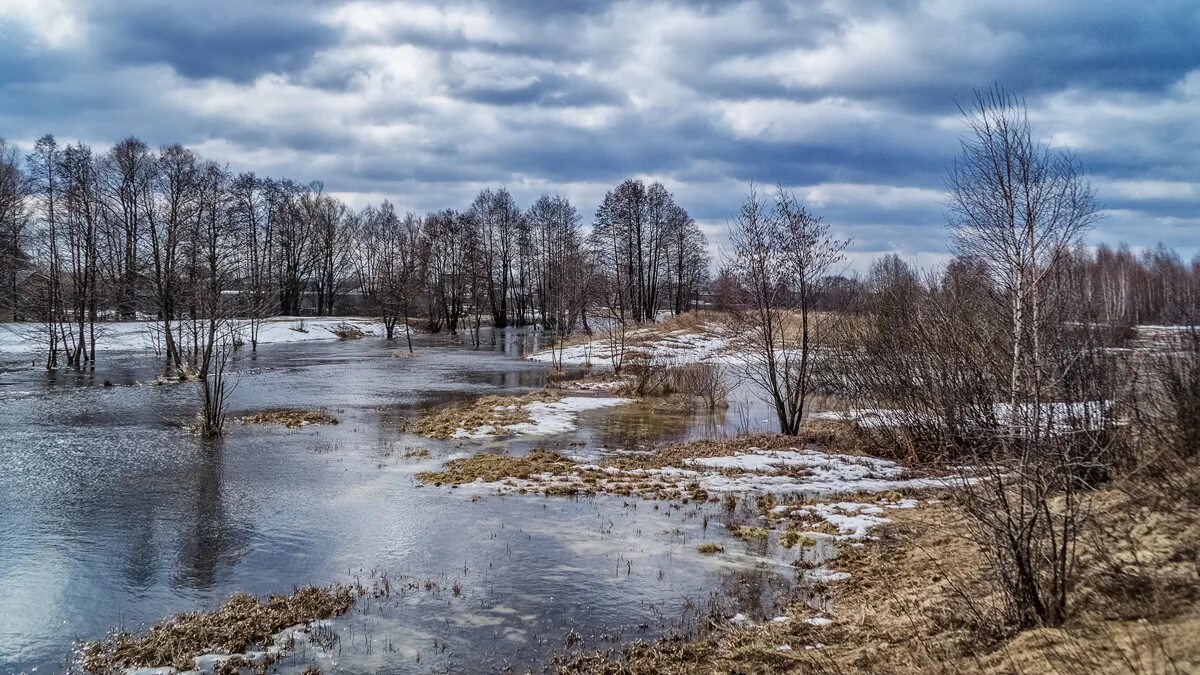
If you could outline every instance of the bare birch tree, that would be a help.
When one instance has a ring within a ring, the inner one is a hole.
[[[1034,139],[1024,101],[997,86],[986,92],[977,92],[971,106],[962,110],[969,131],[961,141],[961,154],[947,177],[952,234],[956,253],[983,261],[1007,308],[1010,337],[1009,403],[1013,411],[1009,424],[1015,429],[1018,422],[1016,412],[1025,398],[1038,399],[1044,380],[1042,342],[1046,328],[1045,296],[1053,290],[1045,281],[1098,217],[1094,192],[1083,174],[1078,160],[1068,153],[1053,150]],[[1036,416],[1039,406],[1026,407]]]

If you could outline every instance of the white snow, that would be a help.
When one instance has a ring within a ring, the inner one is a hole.
[[[1032,423],[1035,411],[1039,417],[1038,425],[1048,429],[1069,429],[1077,423],[1085,422],[1095,425],[1113,408],[1113,401],[1089,401],[1085,402],[1050,402],[1039,404],[1021,404],[1016,407],[1018,423]],[[811,414],[810,419],[852,422],[862,428],[875,428],[898,427],[907,425],[936,423],[937,417],[930,413],[889,409],[860,408],[843,411],[821,411]],[[996,403],[990,409],[979,410],[975,418],[982,420],[990,419],[1000,426],[1008,425],[1013,416],[1013,405],[1005,403]]]
[[[259,328],[258,344],[294,343],[315,340],[336,340],[335,330],[344,324],[352,326],[371,336],[383,334],[377,320],[360,317],[275,317],[264,321]],[[154,321],[123,321],[97,323],[97,351],[155,351],[161,340],[161,324]],[[0,354],[35,354],[45,349],[44,326],[34,323],[0,323]],[[249,343],[249,325],[243,320],[236,320],[236,331],[245,342]]]
[[[814,626],[820,627],[830,625],[832,622],[832,620],[824,617],[813,617],[804,619],[804,623]]]
[[[730,619],[730,623],[734,625],[741,626],[745,625],[748,626],[753,626],[754,622],[742,613],[737,613]]]
[[[653,361],[671,365],[700,362],[721,362],[730,360],[732,356],[728,351],[732,341],[722,326],[706,325],[698,332],[678,331],[649,339],[654,328],[631,329],[626,335],[625,359],[637,354],[645,355]],[[598,337],[587,343],[565,347],[561,351],[561,361],[567,365],[582,365],[586,363],[599,368],[611,368],[611,359],[616,348],[605,337]],[[529,358],[537,361],[552,362],[557,354],[549,349],[533,354]]]

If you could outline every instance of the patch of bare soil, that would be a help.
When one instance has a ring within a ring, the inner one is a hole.
[[[460,429],[472,431],[481,427],[491,426],[498,430],[507,425],[533,422],[525,407],[530,402],[554,402],[561,399],[561,393],[551,390],[540,390],[521,396],[486,396],[464,403],[456,403],[434,411],[409,424],[407,430],[413,433],[443,440],[450,439]]]
[[[82,649],[84,669],[93,673],[117,673],[129,668],[172,667],[182,671],[192,670],[195,656],[212,653],[227,654],[243,654],[253,649],[265,649],[273,645],[274,636],[287,628],[342,615],[354,604],[355,597],[350,588],[336,584],[326,587],[308,586],[296,589],[291,595],[272,595],[263,600],[244,594],[236,594],[216,611],[181,614],[154,626],[140,636],[118,631],[102,640],[85,644]],[[227,668],[252,665],[234,660],[226,663]],[[271,664],[260,661],[255,666],[265,668]]]
[[[876,531],[881,540],[857,547],[843,541],[833,567],[852,574],[851,579],[824,587],[832,606],[832,622],[806,622],[814,613],[799,600],[792,604],[787,622],[750,626],[718,626],[704,638],[690,642],[674,639],[634,645],[618,652],[568,654],[560,659],[560,672],[569,673],[1015,673],[1112,674],[1121,673],[1200,673],[1200,508],[1194,500],[1138,496],[1116,488],[1097,494],[1095,518],[1081,544],[1080,573],[1073,615],[1064,627],[1016,631],[1003,624],[1004,601],[989,578],[983,554],[971,541],[962,515],[950,499],[888,514],[891,521]]]
[[[239,419],[244,424],[276,424],[291,428],[296,428],[318,424],[338,424],[339,420],[335,417],[322,410],[272,410],[245,416]]]

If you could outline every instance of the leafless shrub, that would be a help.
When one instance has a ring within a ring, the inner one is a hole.
[[[835,238],[831,227],[809,211],[795,196],[780,186],[772,200],[761,199],[752,185],[737,214],[730,220],[729,233],[733,251],[727,267],[732,276],[729,290],[737,291],[735,321],[748,346],[745,375],[774,408],[781,434],[798,435],[808,398],[816,391],[822,366],[818,352],[826,341],[829,322],[818,320],[816,304],[822,282],[843,260],[849,241]]]
[[[1190,460],[1200,457],[1200,327],[1190,325],[1186,330],[1182,330],[1167,347],[1164,353],[1151,355],[1151,375],[1157,385],[1142,411],[1144,426],[1157,446],[1181,459]]]
[[[672,369],[672,379],[674,388],[681,394],[700,399],[709,411],[728,407],[725,366],[713,363],[692,363],[678,366]]]
[[[629,376],[628,392],[638,397],[644,397],[654,395],[670,395],[673,391],[673,372],[671,366],[667,363],[642,350],[629,350],[624,359],[623,373]]]
[[[362,329],[355,325],[347,322],[340,322],[330,329],[333,334],[341,340],[355,340],[360,339],[366,336],[366,332]]]

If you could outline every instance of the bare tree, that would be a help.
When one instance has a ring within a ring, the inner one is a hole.
[[[265,181],[250,173],[243,173],[236,177],[231,186],[231,215],[235,222],[241,282],[241,314],[246,323],[252,351],[257,351],[260,331],[265,319],[274,313],[275,307],[274,268],[275,252],[273,227],[277,221],[272,216]]]
[[[155,160],[149,148],[140,140],[131,137],[117,143],[104,157],[103,170],[106,213],[107,252],[105,256],[110,264],[110,276],[119,316],[126,321],[136,319],[137,293],[141,270],[141,259],[139,249],[145,224]]]
[[[44,341],[47,347],[45,364],[47,369],[57,368],[59,351],[64,347],[60,343],[62,324],[64,320],[62,285],[63,269],[60,248],[59,217],[61,194],[59,175],[60,149],[53,135],[45,135],[36,142],[33,150],[27,157],[26,162],[29,169],[35,208],[40,218],[41,230],[37,239],[42,243],[41,258],[36,303]]]
[[[792,435],[798,434],[807,399],[814,389],[815,352],[821,341],[821,329],[813,321],[817,282],[844,258],[843,253],[849,242],[834,238],[830,228],[781,187],[770,204],[761,199],[752,185],[743,205],[730,224],[730,238],[734,253],[728,267],[738,276],[744,296],[735,315],[751,348],[746,374],[749,380],[759,386],[775,409],[781,433]]]
[[[61,156],[59,170],[62,176],[64,244],[67,276],[70,280],[69,295],[71,305],[72,323],[64,325],[67,366],[80,369],[85,362],[95,362],[96,324],[98,311],[100,240],[101,221],[103,213],[97,167],[89,147],[80,144],[66,147]]]
[[[962,141],[962,153],[947,177],[950,196],[951,227],[957,253],[983,261],[1006,304],[1010,323],[1010,372],[1009,401],[1015,411],[1026,397],[1037,397],[1046,376],[1042,363],[1042,342],[1046,324],[1042,309],[1048,276],[1096,219],[1097,208],[1094,194],[1073,155],[1049,149],[1034,140],[1024,102],[997,86],[988,92],[977,92],[972,106],[962,110],[969,131]]]
[[[145,229],[149,251],[149,270],[158,317],[162,326],[167,368],[180,368],[183,360],[174,324],[179,318],[183,281],[181,274],[183,248],[188,242],[189,226],[198,211],[197,160],[195,154],[179,145],[170,145],[160,150],[144,210],[147,220]]]
[[[22,319],[20,284],[23,271],[31,267],[32,261],[26,252],[29,218],[28,199],[30,184],[19,164],[17,148],[0,137],[0,281],[3,285],[3,296],[0,300],[0,310],[14,321]]]

